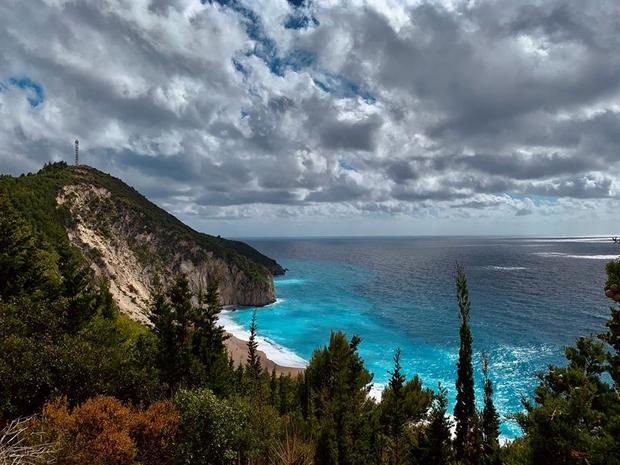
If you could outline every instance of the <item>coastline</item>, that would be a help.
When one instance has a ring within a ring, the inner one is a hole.
[[[241,339],[226,331],[228,338],[225,343],[229,355],[233,360],[236,366],[246,363],[248,350],[247,345],[248,341]],[[268,358],[264,351],[259,349],[258,352],[261,363],[264,369],[270,373],[275,369],[277,375],[281,375],[295,377],[304,372],[306,368],[298,367],[293,367],[281,365]]]

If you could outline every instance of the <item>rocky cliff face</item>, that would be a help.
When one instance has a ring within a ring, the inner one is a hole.
[[[89,182],[93,175],[108,176],[87,168],[77,168],[75,182],[62,186],[56,198],[57,205],[69,213],[67,232],[69,239],[84,255],[97,275],[109,280],[111,293],[122,311],[138,321],[148,322],[148,303],[156,283],[169,283],[178,272],[185,273],[195,289],[204,287],[216,277],[219,281],[219,289],[222,304],[262,306],[276,301],[272,276],[284,271],[280,266],[246,244],[242,245],[252,252],[251,258],[230,247],[233,242],[195,232],[139,195],[135,199],[125,191],[125,196],[116,195],[114,186],[121,181],[108,177],[114,181],[112,184]],[[266,266],[255,261],[255,256],[263,260]]]

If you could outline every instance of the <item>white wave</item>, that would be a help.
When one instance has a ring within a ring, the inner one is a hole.
[[[535,252],[534,255],[545,257],[570,258],[578,259],[601,260],[613,260],[618,258],[618,255],[582,255],[570,254],[559,252]]]
[[[524,270],[528,269],[526,267],[516,266],[500,266],[490,265],[492,266],[487,266],[483,268],[490,270],[505,271],[513,271]]]
[[[385,384],[377,383],[373,383],[370,388],[370,390],[368,394],[369,397],[373,399],[377,402],[381,402],[383,392],[385,388]]]
[[[302,284],[306,281],[304,279],[296,278],[287,278],[283,279],[275,279],[274,281],[276,285],[276,286],[293,285]]]
[[[591,236],[569,237],[541,238],[521,239],[522,242],[547,243],[611,243],[611,238],[615,235],[607,235],[603,236]]]
[[[308,362],[291,350],[282,346],[267,338],[258,335],[256,339],[258,343],[258,348],[265,353],[268,358],[277,364],[285,367],[304,368],[308,365]],[[219,324],[223,326],[226,331],[239,339],[246,341],[249,340],[250,335],[249,331],[235,321],[232,317],[230,311],[225,310],[220,313],[219,320]]]

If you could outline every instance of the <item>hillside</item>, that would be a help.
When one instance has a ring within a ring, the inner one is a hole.
[[[16,177],[0,176],[0,190],[33,226],[34,230],[52,245],[68,241],[78,249],[96,275],[109,281],[111,293],[120,309],[136,320],[146,321],[146,308],[154,285],[168,283],[179,271],[187,274],[192,286],[197,289],[214,278],[219,279],[221,300],[223,305],[267,305],[275,300],[272,275],[285,273],[283,268],[276,262],[243,242],[228,240],[197,232],[151,202],[135,190],[118,179],[87,166],[68,166],[62,162],[45,166],[39,173]]]

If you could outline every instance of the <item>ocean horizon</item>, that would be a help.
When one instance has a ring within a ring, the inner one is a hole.
[[[247,242],[288,269],[286,275],[275,278],[277,301],[263,308],[242,307],[222,312],[220,321],[229,333],[246,340],[252,314],[256,309],[260,348],[276,363],[286,366],[305,366],[315,349],[328,344],[330,332],[339,330],[362,337],[359,353],[374,376],[371,394],[378,396],[389,377],[395,349],[400,347],[403,370],[408,378],[419,375],[425,386],[437,390],[439,384],[447,388],[451,411],[454,405],[459,323],[454,278],[456,262],[465,266],[472,300],[471,323],[474,340],[474,362],[477,402],[482,400],[481,353],[489,354],[490,376],[495,386],[495,402],[502,419],[501,434],[508,439],[520,436],[520,429],[509,416],[522,410],[521,398],[531,396],[537,383],[536,372],[546,369],[549,364],[565,365],[564,348],[574,343],[576,338],[602,331],[609,314],[609,304],[604,295],[605,264],[620,252],[609,236],[414,236],[287,238],[245,238]]]

